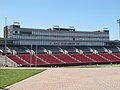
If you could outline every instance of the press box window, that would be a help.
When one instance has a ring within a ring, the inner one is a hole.
[[[32,32],[30,31],[20,31],[20,34],[32,34]]]

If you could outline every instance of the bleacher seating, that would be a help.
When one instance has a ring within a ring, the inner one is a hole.
[[[96,54],[92,54],[94,53],[90,54],[92,53],[88,54],[84,54],[98,62],[107,62],[109,61],[105,59]]]
[[[71,46],[72,47],[68,46],[65,46],[61,47],[63,46],[59,47],[64,50],[67,50],[69,52],[75,52],[75,48]]]
[[[44,46],[44,48],[51,51],[56,53],[59,52],[60,52],[60,48],[56,46]]]
[[[90,47],[75,47],[76,49],[81,50],[86,53],[90,53],[91,52]]]
[[[37,56],[51,64],[63,64],[63,63],[52,56],[47,54],[37,54]]]
[[[63,54],[52,54],[63,61],[67,63],[77,63],[79,62],[75,60],[67,55]]]
[[[17,51],[17,54],[15,55],[11,55],[11,53],[7,53],[8,57],[9,58],[18,64],[27,65],[29,64],[34,65],[62,65],[62,64],[64,65],[69,64],[67,65],[72,64],[84,64],[99,63],[97,64],[102,63],[115,63],[113,62],[117,63],[120,62],[120,53],[118,48],[114,46],[115,47],[105,46],[107,47],[94,46],[96,47],[92,46],[90,47],[80,46],[82,47],[78,46],[54,46],[56,47],[52,46],[37,46],[37,54],[35,53],[34,54],[26,53],[26,50],[31,50],[31,49],[35,52],[36,52],[36,45],[32,46],[32,48],[31,48],[30,44],[29,46],[8,46],[8,49]],[[66,53],[60,52],[61,48],[63,51],[66,50],[68,51],[68,53]],[[4,51],[5,51],[4,48],[5,50],[4,46],[0,46],[0,49]],[[83,52],[84,53],[76,52],[76,49],[78,49],[78,51],[82,50]],[[99,52],[95,54],[93,54],[95,53],[91,51],[93,50],[93,51],[97,50]],[[105,51],[106,48],[109,52],[110,49],[113,53],[110,52],[110,53]],[[47,52],[49,50],[53,52],[54,53]],[[44,51],[45,49],[46,51],[45,53]]]
[[[36,57],[34,55],[26,54],[22,54],[24,55],[20,55],[18,56],[27,62],[34,65],[36,64],[41,65],[45,64],[45,63],[37,58],[36,60]]]
[[[114,53],[115,57],[116,55],[120,60],[120,53]]]
[[[39,53],[43,53],[44,52],[44,48],[42,48],[42,47],[38,45],[39,46],[36,45],[32,46],[28,45],[30,46],[25,46],[26,50],[25,48],[25,52],[27,50],[31,50],[31,49],[35,52]]]
[[[120,62],[120,59],[116,57],[111,54],[105,53],[101,53],[100,55],[110,60],[112,61],[110,62]]]
[[[24,53],[26,48],[24,47],[26,46],[10,46],[8,47],[11,51],[14,50],[19,53]]]
[[[108,50],[112,50],[110,51],[117,53],[115,52],[119,52],[119,49],[115,46],[111,46],[113,47],[110,46],[108,47],[104,47]]]
[[[88,58],[81,54],[70,54],[70,55],[83,63],[85,63],[94,62],[92,60]]]
[[[105,52],[104,48],[103,47],[99,47],[95,46],[97,47],[90,47],[90,48],[99,52],[100,53]]]
[[[14,55],[8,55],[8,59],[9,58],[18,64],[25,65],[27,64],[16,56]]]

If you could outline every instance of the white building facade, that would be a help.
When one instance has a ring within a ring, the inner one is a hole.
[[[109,41],[109,30],[102,30],[90,32],[84,31],[75,31],[75,29],[73,28],[57,28],[43,29],[39,29],[25,28],[21,28],[20,25],[11,25],[6,27],[8,28],[4,30],[4,32],[8,39],[9,38],[14,39],[14,42],[12,43],[19,45],[47,45],[64,46],[104,46],[106,41]]]

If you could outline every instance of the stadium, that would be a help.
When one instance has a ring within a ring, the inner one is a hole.
[[[118,90],[120,89],[119,84],[119,80],[120,80],[119,76],[120,72],[119,68],[120,58],[120,42],[115,40],[114,41],[109,39],[109,29],[105,28],[101,30],[89,31],[78,31],[72,26],[68,28],[61,28],[58,26],[52,27],[54,28],[43,29],[25,28],[21,27],[19,23],[15,23],[12,25],[8,25],[4,27],[4,38],[0,38],[0,89],[3,90],[59,90],[94,90]],[[113,67],[115,66],[116,68]]]
[[[0,90],[120,90],[120,14],[119,10],[120,6],[120,0],[73,0],[19,0],[1,0],[0,3],[0,65]]]
[[[73,65],[100,64],[105,64],[120,63],[120,43],[119,41],[115,41],[109,40],[109,31],[106,27],[102,30],[88,31],[76,31],[74,27],[72,26],[68,28],[61,28],[57,26],[53,27],[54,28],[43,29],[23,28],[21,27],[19,23],[14,23],[13,25],[9,25],[4,27],[4,38],[0,38],[0,53],[1,51],[0,64],[2,66],[17,66],[15,67],[22,66],[69,66]]]

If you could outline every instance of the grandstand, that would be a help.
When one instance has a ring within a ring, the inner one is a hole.
[[[120,63],[120,42],[118,41],[113,41],[109,40],[109,30],[105,30],[91,31],[93,32],[87,31],[77,31],[76,32],[74,28],[61,28],[57,27],[46,29],[39,29],[25,28],[21,28],[20,25],[12,25],[8,26],[4,26],[4,38],[0,38],[0,52],[2,59],[0,62],[0,65],[5,65],[9,66],[13,63],[13,66],[59,66],[74,65],[93,64],[105,64],[116,63]],[[13,62],[11,64],[7,63],[9,62]],[[3,57],[7,56],[6,57],[6,58]]]

